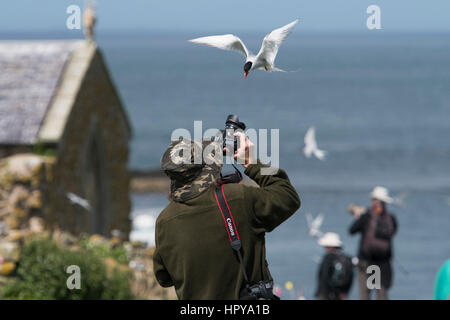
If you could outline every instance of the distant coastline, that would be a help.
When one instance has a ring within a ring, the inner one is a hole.
[[[160,193],[167,194],[169,190],[170,181],[166,175],[160,170],[155,168],[156,169],[150,169],[130,170],[131,178],[130,189],[132,193]]]
[[[155,193],[168,194],[170,186],[170,181],[168,177],[164,173],[164,172],[158,169],[131,169],[130,172],[131,178],[130,189],[132,193],[136,194],[151,193]],[[259,187],[256,183],[245,175],[243,175],[243,180],[241,183],[248,186]]]

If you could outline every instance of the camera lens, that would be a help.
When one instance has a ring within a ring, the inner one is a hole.
[[[236,115],[229,115],[227,118],[226,123],[226,127],[230,127],[234,129],[235,130],[240,129],[245,130],[246,127],[244,123],[239,121],[239,117]]]

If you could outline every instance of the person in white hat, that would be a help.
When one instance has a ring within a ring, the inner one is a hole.
[[[388,299],[388,289],[391,288],[393,275],[391,264],[392,252],[392,240],[397,230],[397,222],[394,215],[387,211],[387,204],[393,203],[393,199],[389,196],[389,191],[384,187],[376,186],[370,194],[371,200],[371,207],[365,210],[361,210],[356,206],[349,207],[349,209],[356,219],[349,229],[349,233],[353,235],[357,233],[361,233],[360,243],[358,256],[359,260],[358,269],[358,274],[360,297],[361,300],[370,300],[371,292],[367,284],[368,278],[373,273],[367,273],[367,268],[372,265],[378,266],[380,271],[380,288],[376,290],[378,300]]]
[[[379,186],[378,186],[374,188],[370,195],[372,199],[378,200],[382,202],[387,203],[389,204],[393,202],[393,197],[392,199],[389,195],[389,192],[387,188]]]
[[[318,240],[318,244],[327,249],[327,251],[333,250],[337,248],[341,248],[342,246],[342,242],[340,239],[339,235],[336,233],[331,232],[327,232]]]
[[[315,296],[317,299],[324,300],[342,300],[346,298],[353,282],[353,267],[351,258],[342,251],[342,242],[337,233],[329,232],[323,235],[318,241],[318,244],[325,248],[326,253],[319,267],[318,276],[318,284]]]

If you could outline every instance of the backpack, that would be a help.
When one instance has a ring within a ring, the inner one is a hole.
[[[335,288],[340,289],[349,289],[352,283],[353,279],[353,266],[351,258],[342,252],[337,252],[332,262],[332,266],[333,270],[331,274],[330,281],[330,285]]]

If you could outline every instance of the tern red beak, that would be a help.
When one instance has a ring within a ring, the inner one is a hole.
[[[244,74],[244,78],[247,79],[248,73],[249,72],[245,72]]]

